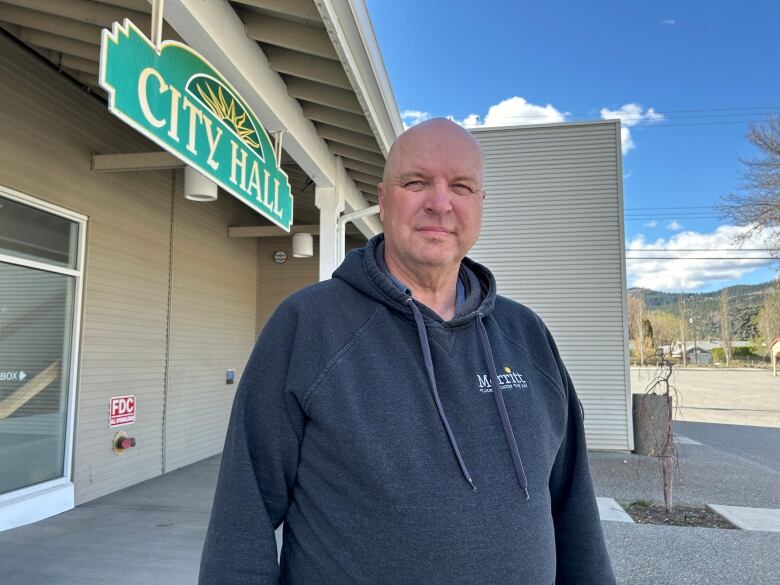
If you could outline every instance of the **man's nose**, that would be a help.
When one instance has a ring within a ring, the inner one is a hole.
[[[451,200],[452,194],[447,183],[443,181],[433,181],[427,195],[425,206],[427,210],[439,214],[446,213],[452,210],[452,204]]]

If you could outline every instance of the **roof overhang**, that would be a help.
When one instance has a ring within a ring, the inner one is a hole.
[[[208,59],[236,88],[269,132],[284,130],[283,147],[294,191],[304,190],[312,181],[319,187],[343,190],[348,210],[358,210],[375,203],[385,157],[393,141],[403,128],[364,0],[165,0],[164,38],[184,41]],[[0,25],[79,82],[104,96],[98,82],[100,30],[128,18],[146,33],[151,31],[151,0],[0,0]],[[367,217],[356,223],[366,238],[382,230],[377,217]],[[301,220],[312,221],[314,197],[304,205]]]

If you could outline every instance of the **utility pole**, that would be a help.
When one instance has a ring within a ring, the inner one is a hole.
[[[693,344],[695,364],[698,365],[698,350],[696,342],[696,334],[695,323],[693,317],[690,317],[689,321],[692,326],[693,334]]]
[[[682,338],[681,342],[682,344],[681,346],[682,364],[684,368],[686,365],[686,350],[685,327],[685,317],[684,319],[685,301],[684,296],[681,295],[678,300],[678,305],[680,316],[681,338]]]

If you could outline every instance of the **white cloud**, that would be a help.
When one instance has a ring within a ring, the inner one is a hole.
[[[401,113],[401,117],[403,122],[404,128],[406,129],[419,123],[429,119],[432,117],[430,113],[418,110],[406,110]]]
[[[643,228],[654,228],[658,226],[658,222],[656,220],[652,220],[643,224]]]
[[[673,26],[676,24],[676,20],[674,19],[666,19],[661,21],[661,24],[668,26]]]
[[[601,108],[600,113],[602,119],[621,119],[621,126],[622,152],[624,156],[631,150],[636,148],[629,129],[641,123],[644,125],[662,122],[665,118],[663,115],[656,112],[652,107],[645,110],[640,104],[634,103],[624,104],[619,110],[611,110],[607,108]]]
[[[745,232],[749,227],[742,226],[722,225],[711,233],[700,233],[692,231],[679,232],[668,239],[661,238],[648,243],[642,233],[626,244],[628,257],[641,258],[664,258],[643,260],[627,259],[629,286],[647,288],[663,291],[689,291],[740,279],[746,274],[762,267],[767,267],[777,260],[767,259],[768,253],[763,251],[751,251],[750,249],[766,247],[766,236],[755,236],[745,241],[741,246],[747,250],[739,250],[734,243],[735,237]],[[671,258],[689,258],[682,260],[667,260]],[[721,259],[733,256],[737,259]],[[733,252],[722,249],[737,250]],[[780,233],[779,229],[773,233]],[[715,258],[710,260],[701,258]]]
[[[557,123],[565,121],[567,113],[560,111],[550,104],[544,106],[533,104],[521,97],[514,96],[490,107],[482,122],[480,116],[472,113],[461,120],[456,119],[450,116],[449,118],[465,127],[519,125]]]
[[[680,231],[683,227],[680,223],[675,220],[673,220],[665,227],[669,230],[674,231]]]

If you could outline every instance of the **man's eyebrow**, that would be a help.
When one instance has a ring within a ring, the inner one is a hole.
[[[427,175],[420,171],[411,171],[409,172],[405,172],[398,175],[398,180],[404,181],[413,178],[423,178]]]
[[[462,175],[456,177],[451,180],[451,182],[467,182],[474,183],[478,185],[480,184],[480,179],[476,176],[466,175]]]

